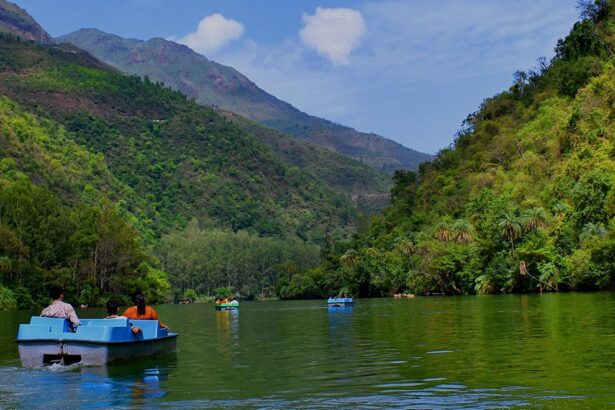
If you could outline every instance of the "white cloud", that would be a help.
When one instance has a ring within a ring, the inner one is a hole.
[[[520,69],[526,70],[534,66],[539,56],[551,57],[557,39],[567,35],[576,18],[575,0],[518,0],[506,2],[487,0],[443,0],[437,5],[420,0],[356,0],[353,7],[360,11],[361,19],[369,22],[369,35],[362,34],[359,50],[356,44],[345,54],[338,54],[338,61],[348,61],[352,57],[352,65],[332,64],[306,49],[305,30],[322,17],[321,8],[312,16],[304,16],[305,27],[300,34],[281,43],[244,43],[242,47],[230,49],[215,58],[234,67],[272,94],[306,112],[366,131],[373,131],[417,149],[432,153],[451,142],[457,129],[467,114],[476,110],[483,99],[502,91],[511,85],[513,71]],[[322,30],[316,30],[321,34],[314,43],[323,47],[333,42],[334,35],[324,36]],[[331,57],[312,45],[313,49],[333,61]]]
[[[220,14],[213,14],[202,19],[199,23],[196,31],[188,34],[186,36],[173,40],[177,42],[185,45],[200,53],[213,53],[235,40],[239,39],[243,35],[244,29],[244,25],[237,21],[231,19],[227,19]]]
[[[366,3],[361,10],[370,22],[370,38],[364,48],[373,51],[373,57],[359,63],[369,65],[374,69],[383,69],[406,79],[440,81],[474,77],[478,75],[491,74],[498,70],[513,73],[516,69],[529,69],[540,55],[552,56],[555,39],[567,33],[576,14],[573,0],[566,0],[568,5],[560,6],[561,0],[517,0],[513,2],[497,2],[485,0],[442,0],[436,8],[431,3],[400,0],[386,0]]]
[[[304,44],[330,60],[336,66],[351,64],[349,58],[352,51],[358,47],[366,32],[366,24],[360,12],[352,9],[344,8],[327,9],[318,7],[314,15],[303,13],[303,21],[305,25],[299,32],[300,37]]]

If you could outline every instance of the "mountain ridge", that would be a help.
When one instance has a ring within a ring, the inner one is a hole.
[[[82,29],[57,38],[61,42],[69,42],[90,52],[105,62],[123,71],[141,76],[148,76],[153,80],[160,81],[204,105],[215,106],[234,112],[272,128],[361,161],[377,169],[391,174],[398,169],[417,169],[419,163],[431,159],[431,155],[418,152],[379,135],[361,132],[302,112],[295,107],[267,93],[235,69],[212,61],[185,46],[160,38],[145,40],[128,39],[96,29]]]
[[[54,43],[53,37],[46,32],[25,10],[16,5],[5,0],[0,0],[0,33],[4,33],[14,35],[29,40],[44,44],[49,44]]]

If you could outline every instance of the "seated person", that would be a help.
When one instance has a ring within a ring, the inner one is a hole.
[[[41,316],[45,317],[64,318],[69,320],[71,326],[71,330],[75,331],[76,327],[80,325],[80,322],[72,305],[64,302],[64,289],[60,286],[55,285],[50,288],[50,295],[53,301],[50,305],[42,310]]]
[[[133,301],[135,304],[135,306],[129,307],[124,311],[124,316],[130,319],[141,320],[159,320],[156,312],[151,306],[146,306],[145,299],[141,292],[137,291],[133,296]],[[169,328],[161,322],[159,322],[160,327],[167,329]]]
[[[118,313],[119,309],[119,305],[117,301],[113,299],[111,299],[106,303],[106,307],[108,315],[105,319],[110,319],[127,318],[124,316],[119,316]],[[141,332],[141,329],[133,324],[130,320],[129,322],[130,327],[133,334],[137,334]]]

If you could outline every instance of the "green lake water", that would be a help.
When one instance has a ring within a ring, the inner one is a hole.
[[[412,299],[359,299],[354,308],[328,309],[325,301],[269,302],[244,302],[238,312],[216,312],[211,304],[157,306],[159,317],[179,334],[177,353],[100,367],[71,366],[24,369],[20,366],[15,341],[18,324],[27,322],[34,312],[0,312],[0,408],[7,408],[206,408],[331,408],[512,408],[586,408],[615,407],[615,293],[570,293],[565,294],[446,297],[419,297]],[[102,317],[102,309],[77,310],[80,317]]]

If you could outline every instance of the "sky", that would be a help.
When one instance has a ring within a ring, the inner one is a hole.
[[[235,68],[266,91],[308,113],[367,132],[373,132],[394,140],[408,147],[432,154],[452,143],[456,132],[467,115],[477,110],[483,100],[509,88],[514,71],[534,68],[540,56],[551,58],[557,40],[566,36],[578,17],[577,0],[235,0],[37,0],[11,0],[27,10],[54,38],[81,28],[95,28],[127,38],[147,39],[161,37],[183,43],[212,60]]]

